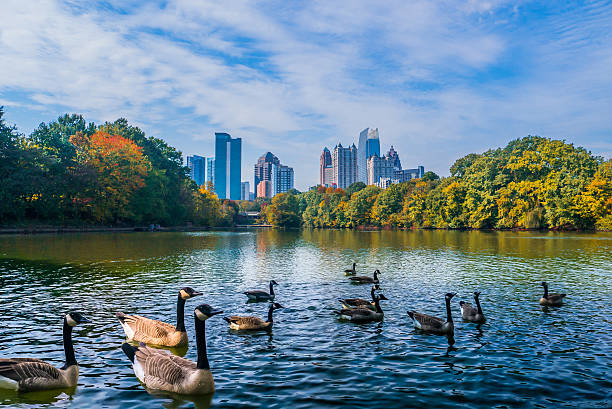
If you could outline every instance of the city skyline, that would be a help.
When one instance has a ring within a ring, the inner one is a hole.
[[[23,2],[7,0],[0,15],[0,57],[5,61],[0,78],[0,105],[5,105],[6,117],[28,134],[42,121],[52,121],[66,112],[83,114],[87,120],[102,123],[122,117],[188,155],[214,156],[214,152],[201,149],[216,129],[244,138],[244,163],[254,163],[261,152],[271,149],[295,168],[297,189],[304,190],[317,180],[319,147],[354,138],[357,131],[374,124],[408,164],[419,162],[444,177],[455,159],[473,152],[479,153],[529,134],[562,139],[606,157],[611,157],[612,78],[608,72],[612,57],[612,40],[608,34],[612,11],[609,2],[578,3],[486,1],[421,3],[392,1],[375,7],[364,0],[343,4],[269,2],[236,4],[230,7],[220,3],[194,3],[174,1],[82,2],[51,0],[44,2]],[[250,169],[243,167],[241,180],[250,180]]]

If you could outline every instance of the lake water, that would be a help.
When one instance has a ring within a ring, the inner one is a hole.
[[[612,234],[424,231],[291,231],[262,230],[237,232],[88,234],[0,236],[0,357],[38,357],[62,366],[61,318],[66,311],[77,308],[93,322],[75,330],[75,347],[81,373],[76,391],[21,394],[0,392],[0,403],[16,407],[127,407],[301,408],[336,407],[359,408],[406,407],[465,408],[514,407],[611,408],[612,404]],[[191,400],[148,393],[138,381],[120,347],[125,337],[114,312],[135,313],[174,323],[177,290],[188,284],[206,295],[187,301],[186,314],[190,345],[186,357],[196,360],[192,308],[205,302],[230,314],[267,315],[267,303],[247,304],[243,291],[266,287],[271,278],[278,282],[277,301],[287,307],[275,313],[275,326],[270,333],[234,335],[218,315],[207,321],[208,352],[217,390],[213,397]],[[376,267],[381,271],[381,287],[388,300],[383,302],[384,322],[361,325],[340,322],[332,312],[340,307],[337,297],[369,297],[369,285],[351,285],[343,273],[356,260],[358,272],[370,275]],[[444,293],[458,292],[452,303],[456,329],[452,349],[446,338],[415,331],[406,313],[409,309],[444,317]],[[480,327],[460,321],[459,300],[472,301],[473,290],[481,290],[481,303],[489,321]],[[543,279],[549,282],[551,291],[568,293],[563,307],[544,309],[538,305]]]

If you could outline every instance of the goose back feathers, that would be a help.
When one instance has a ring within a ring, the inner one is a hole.
[[[387,300],[387,298],[382,294],[375,296],[375,309],[374,311],[368,308],[362,307],[346,309],[343,309],[339,311],[334,311],[335,314],[339,315],[340,319],[348,320],[352,322],[359,323],[364,323],[376,321],[381,321],[384,317],[384,313],[380,305],[380,300]]]
[[[366,299],[357,298],[339,299],[340,303],[342,304],[344,309],[359,308],[367,308],[375,311],[375,291],[380,288],[377,284],[373,286],[372,285],[371,294],[372,301],[364,300]]]
[[[459,302],[463,320],[476,323],[484,323],[486,320],[481,307],[479,299],[480,292],[476,291],[474,294],[474,298],[477,308],[475,308],[469,303],[462,301]]]

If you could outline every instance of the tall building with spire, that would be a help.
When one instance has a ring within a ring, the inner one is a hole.
[[[367,161],[372,155],[380,156],[380,144],[378,128],[366,128],[360,132],[359,139],[357,166],[357,180],[367,184],[368,178],[367,165]]]
[[[286,192],[294,187],[294,173],[293,168],[281,164],[279,159],[269,151],[266,154],[262,155],[254,166],[254,181],[257,194],[257,197],[272,197],[277,194]]]
[[[323,151],[320,158],[320,178],[319,185],[328,187],[333,184],[333,174],[332,157],[330,152],[328,148],[324,147]]]
[[[393,167],[397,170],[401,170],[402,168],[400,159],[398,154],[394,149],[393,145],[391,145],[390,149],[385,156],[386,156],[387,160],[391,162]]]

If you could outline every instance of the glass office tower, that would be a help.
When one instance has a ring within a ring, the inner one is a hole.
[[[240,200],[241,196],[241,138],[232,138],[228,133],[215,133],[215,157],[214,176],[215,192],[220,199]]]

